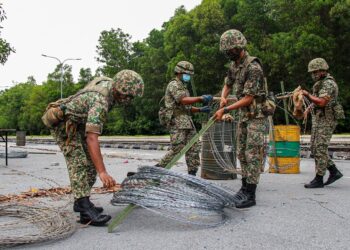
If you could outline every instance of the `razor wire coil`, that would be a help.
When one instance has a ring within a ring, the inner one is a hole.
[[[0,205],[0,248],[14,247],[15,246],[26,244],[40,243],[46,241],[53,241],[69,237],[76,231],[76,224],[71,214],[64,210],[46,207],[21,204],[6,203]]]
[[[161,168],[148,166],[144,166],[139,168],[136,174],[125,179],[122,184],[122,190],[118,192],[114,193],[111,203],[115,205],[122,203],[134,204],[175,220],[192,224],[203,226],[218,226],[225,222],[227,218],[224,209],[228,207],[233,207],[235,203],[242,197],[234,197],[234,192],[197,177],[168,170]]]

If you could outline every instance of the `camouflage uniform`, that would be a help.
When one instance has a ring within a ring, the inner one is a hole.
[[[96,92],[88,92],[77,96],[69,102],[65,104],[66,108],[65,114],[66,122],[62,122],[56,127],[51,129],[51,133],[63,153],[66,160],[71,186],[75,199],[90,196],[90,191],[96,180],[96,170],[88,152],[86,140],[86,133],[89,132],[100,134],[102,133],[103,124],[106,122],[107,113],[114,103],[113,98],[107,98],[101,94]],[[111,87],[111,82],[106,81],[103,83],[109,90]]]
[[[64,120],[57,125],[51,128],[51,132],[56,142],[62,151],[66,161],[72,190],[75,199],[90,196],[90,191],[96,180],[97,172],[89,154],[86,139],[86,133],[93,133],[101,135],[107,118],[107,114],[115,103],[120,104],[124,101],[131,99],[125,98],[119,100],[116,96],[121,94],[127,96],[142,96],[143,92],[143,83],[142,79],[136,72],[129,70],[122,70],[112,79],[104,77],[94,79],[83,89],[76,94],[65,99],[59,100],[57,103],[64,106]]]
[[[179,153],[196,133],[196,130],[190,115],[191,111],[191,105],[183,105],[179,102],[182,98],[190,96],[189,92],[187,88],[183,82],[176,78],[168,84],[165,94],[165,104],[166,108],[172,110],[172,116],[169,127],[171,147],[167,153],[161,160],[159,164],[160,166],[164,167],[172,160],[175,155]],[[188,171],[192,171],[196,172],[200,164],[199,154],[200,148],[199,144],[195,143],[188,151],[185,156],[186,162],[188,167]]]
[[[262,93],[264,93],[263,85],[264,87],[263,71],[259,61],[259,59],[249,56],[248,52],[245,52],[245,56],[241,60],[239,65],[236,65],[235,62],[231,62],[227,77],[225,79],[225,84],[233,88],[233,91],[238,99],[241,99],[243,96],[248,95],[254,96],[253,104],[239,109],[238,137],[237,153],[242,169],[242,177],[246,178],[248,184],[258,184],[259,180],[261,165],[263,161],[264,141],[264,134],[266,131],[266,127],[267,121],[265,116],[262,112]]]
[[[313,108],[315,112],[312,113],[312,122],[311,145],[311,150],[314,156],[316,165],[316,174],[324,177],[327,167],[335,165],[328,155],[328,148],[332,135],[337,124],[337,121],[332,108],[336,103],[338,95],[338,87],[333,77],[328,74],[327,76],[314,84],[313,89],[313,95],[320,98],[324,98],[330,101],[328,103],[325,107],[320,108],[318,107]]]

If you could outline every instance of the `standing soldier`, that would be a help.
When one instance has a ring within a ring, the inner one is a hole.
[[[42,119],[45,125],[51,128],[51,132],[55,140],[59,146],[66,160],[72,191],[75,200],[73,208],[75,212],[80,212],[80,222],[85,224],[90,222],[91,225],[98,226],[103,225],[112,218],[108,215],[102,214],[103,207],[95,207],[89,198],[91,189],[95,182],[97,174],[105,187],[111,187],[116,184],[115,180],[107,173],[102,157],[98,138],[102,133],[102,128],[106,121],[107,114],[114,104],[128,105],[134,96],[142,96],[144,86],[142,78],[136,72],[129,70],[123,70],[116,74],[114,78],[100,77],[95,79],[84,88],[74,95],[50,104]]]
[[[164,98],[165,104],[165,111],[163,116],[168,118],[164,125],[169,129],[171,146],[169,150],[166,154],[156,166],[160,167],[164,167],[172,160],[175,155],[179,153],[196,133],[196,130],[190,115],[191,113],[202,112],[210,113],[209,107],[207,106],[199,108],[191,106],[191,104],[201,102],[206,105],[214,98],[210,95],[203,95],[199,97],[190,97],[186,84],[191,81],[191,77],[194,73],[194,68],[192,64],[186,61],[179,61],[175,67],[174,72],[176,77],[172,80],[171,80],[166,89]],[[199,152],[200,148],[198,142],[189,149],[185,156],[188,169],[188,174],[196,175],[200,163]]]
[[[232,110],[239,109],[238,136],[238,156],[242,171],[242,186],[235,196],[239,200],[236,204],[236,208],[244,208],[256,205],[255,194],[260,175],[261,167],[263,160],[264,134],[266,131],[266,126],[267,120],[263,110],[265,92],[264,87],[264,77],[261,63],[258,58],[250,56],[246,50],[247,40],[240,31],[232,29],[223,33],[220,40],[220,49],[231,61],[221,96],[220,109],[215,113],[215,117],[218,121],[222,119],[223,114],[227,113]],[[233,89],[237,99],[234,104],[227,106],[227,97]]]
[[[312,95],[307,91],[303,89],[303,95],[309,98],[312,103],[313,110],[312,115],[311,149],[315,159],[316,176],[310,183],[303,185],[307,188],[321,188],[334,182],[343,176],[341,172],[336,167],[334,163],[330,158],[328,154],[328,148],[332,134],[337,124],[337,120],[344,118],[344,112],[341,105],[337,102],[338,94],[338,86],[333,77],[327,72],[329,67],[326,61],[322,58],[315,58],[308,63],[308,70],[314,82]],[[328,169],[330,173],[328,180],[323,184],[323,177],[326,173],[326,169]],[[310,109],[308,107],[306,116]]]

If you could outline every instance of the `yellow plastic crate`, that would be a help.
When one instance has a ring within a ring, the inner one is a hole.
[[[276,171],[275,166],[275,158],[273,157],[269,157],[269,173],[291,174],[296,174],[300,173],[300,158],[298,157],[293,158],[285,157],[277,157],[278,168],[278,172]]]
[[[274,126],[274,139],[276,142],[279,141],[291,141],[295,142],[295,141],[299,142],[300,140],[300,127],[296,125],[278,125]],[[270,136],[270,142],[272,139],[270,134]]]

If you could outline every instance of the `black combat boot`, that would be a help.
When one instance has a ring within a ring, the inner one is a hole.
[[[107,215],[100,214],[92,204],[89,199],[89,197],[84,197],[77,200],[78,207],[79,206],[82,210],[80,213],[80,223],[84,224],[88,224],[95,226],[102,226],[106,224],[111,218],[111,216]]]
[[[84,209],[80,207],[76,199],[74,202],[73,208],[74,212],[82,212]],[[97,207],[89,200],[92,205],[93,206],[94,206],[96,210],[100,213],[101,213],[103,212],[103,208],[101,207]]]
[[[251,184],[247,183],[246,190],[244,194],[246,196],[241,200],[236,203],[236,208],[247,208],[256,205],[255,195],[257,186],[256,184]]]
[[[246,189],[247,185],[247,181],[246,183],[247,178],[246,177],[242,177],[242,185],[239,191],[234,195],[234,199],[237,200],[242,200],[245,196]]]
[[[327,181],[323,184],[326,185],[328,185],[334,182],[344,176],[343,175],[338,169],[337,169],[335,165],[332,165],[327,168],[329,170],[330,174]]]
[[[197,170],[189,170],[188,173],[190,175],[196,176]]]
[[[324,186],[323,180],[323,176],[318,175],[316,174],[315,178],[309,183],[304,185],[305,188],[323,188]]]

